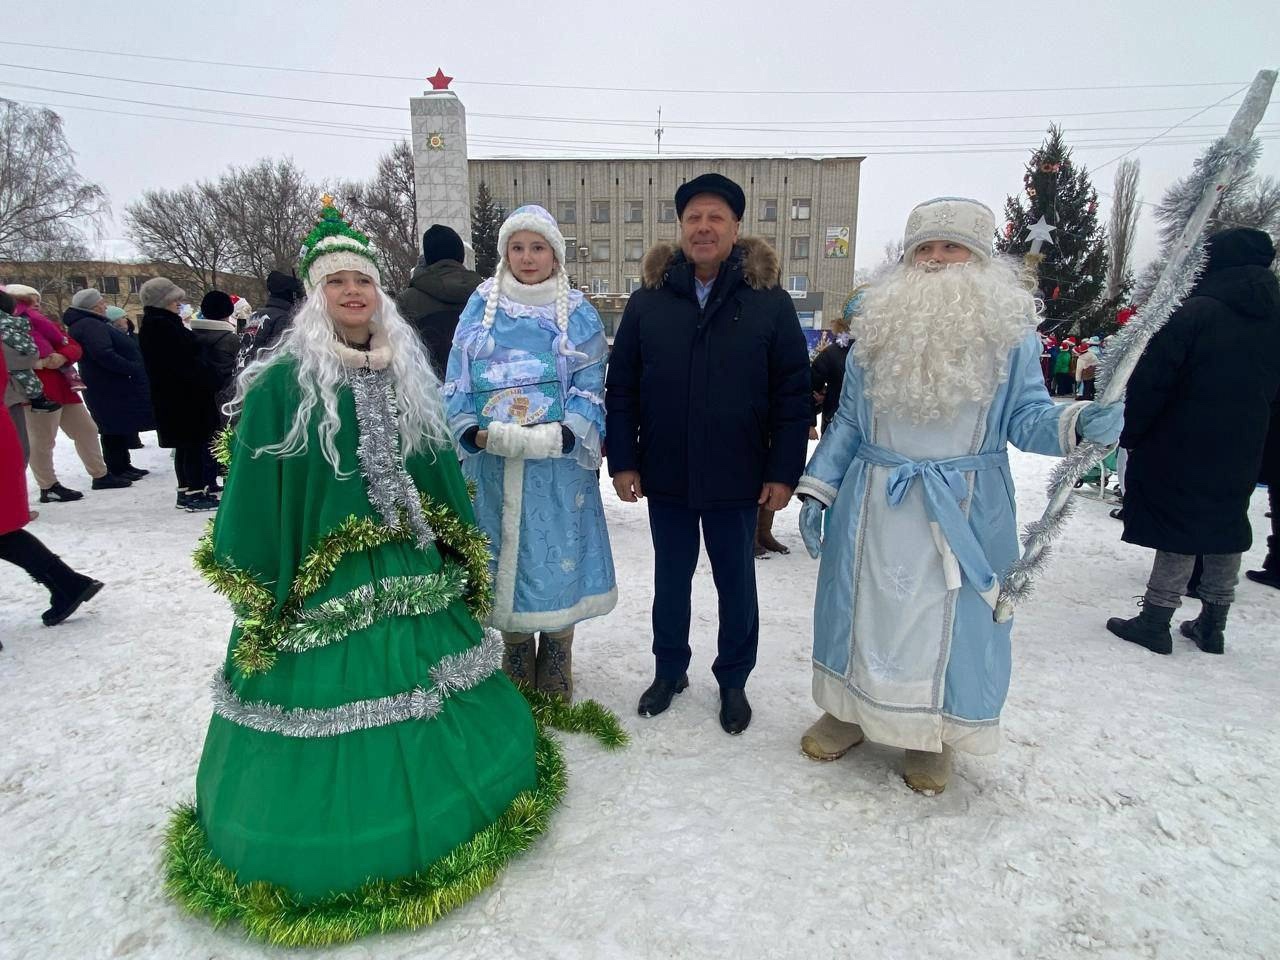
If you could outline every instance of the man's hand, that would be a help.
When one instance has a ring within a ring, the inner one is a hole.
[[[775,512],[784,508],[792,497],[793,489],[785,484],[774,482],[766,482],[763,487],[758,502],[760,506]]]
[[[620,500],[624,502],[636,502],[644,496],[641,485],[640,475],[638,471],[621,471],[612,477],[613,486]]]
[[[809,441],[819,440],[819,434],[816,426],[810,426],[809,431]]]

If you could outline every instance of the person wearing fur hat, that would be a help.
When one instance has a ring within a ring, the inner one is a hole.
[[[643,287],[630,297],[618,329],[609,365],[607,392],[610,472],[617,495],[626,503],[646,498],[655,556],[653,623],[654,680],[638,700],[639,715],[650,717],[664,712],[688,683],[691,589],[702,537],[711,564],[719,601],[718,655],[711,669],[720,689],[720,724],[733,736],[746,730],[753,715],[744,688],[756,661],[759,625],[753,546],[765,512],[784,508],[802,471],[812,415],[808,349],[791,297],[780,287],[778,256],[766,240],[739,236],[746,199],[739,184],[711,172],[685,182],[674,195],[681,230],[678,244],[658,243],[642,263]]]
[[[364,235],[349,226],[327,198],[321,221],[305,240],[298,269],[309,293],[274,349],[240,373],[229,408],[235,420],[225,494],[212,531],[196,555],[199,568],[234,603],[238,618],[215,682],[214,706],[196,779],[196,804],[177,810],[166,847],[167,888],[192,911],[244,922],[250,931],[278,945],[317,945],[429,923],[491,881],[496,868],[540,831],[527,812],[551,807],[548,763],[527,702],[500,670],[502,640],[479,624],[490,596],[486,552],[448,429],[440,388],[417,338],[380,284],[380,269]]]
[[[993,754],[999,745],[999,718],[1010,680],[1010,626],[993,618],[1002,576],[1019,555],[1013,488],[1006,446],[1053,456],[1066,455],[1083,439],[1112,444],[1121,431],[1122,407],[1090,403],[1054,404],[1044,387],[1036,325],[1040,306],[1026,288],[1018,266],[991,256],[995,217],[986,205],[964,198],[940,198],[916,206],[906,222],[903,262],[871,285],[850,330],[855,338],[835,419],[823,436],[796,491],[803,499],[800,530],[811,555],[821,557],[814,612],[813,696],[824,714],[801,737],[802,751],[816,760],[835,760],[865,739],[906,750],[904,779],[917,792],[938,793],[947,786],[953,749],[975,754]],[[823,541],[822,521],[829,511],[829,535]]]
[[[269,295],[262,307],[248,316],[241,334],[241,349],[237,362],[237,370],[242,369],[272,347],[287,328],[294,311],[305,295],[303,284],[296,276],[274,269],[268,274],[265,284]]]
[[[463,242],[455,231],[443,224],[433,224],[422,236],[423,263],[413,269],[409,286],[397,298],[398,308],[414,327],[428,351],[434,370],[441,379],[445,379],[445,369],[457,325],[463,308],[482,280],[481,275],[463,266],[466,254]]]
[[[109,305],[97,290],[79,292],[62,319],[70,334],[81,346],[83,353],[79,365],[86,387],[84,397],[98,429],[104,458],[110,473],[134,481],[144,478],[149,471],[133,466],[130,453],[130,440],[140,431],[154,429],[154,417],[144,363],[136,339],[117,329],[108,320]]]
[[[460,317],[449,356],[444,390],[451,429],[475,489],[476,518],[491,542],[496,595],[489,623],[503,632],[505,672],[517,683],[567,701],[573,699],[572,654],[576,623],[611,612],[617,601],[616,581],[598,480],[605,435],[603,384],[608,348],[599,315],[581,292],[570,288],[565,268],[565,243],[554,217],[540,206],[526,205],[513,212],[500,227],[496,275],[478,286]]]
[[[151,390],[152,403],[160,447],[173,449],[177,485],[176,508],[189,511],[204,511],[217,509],[217,499],[207,488],[206,451],[219,425],[215,394],[218,378],[202,353],[198,339],[182,320],[179,310],[186,297],[185,291],[167,278],[155,277],[143,284],[139,293],[144,308],[138,340]]]

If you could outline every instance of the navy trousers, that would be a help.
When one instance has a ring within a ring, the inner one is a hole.
[[[759,625],[753,545],[758,507],[700,510],[648,500],[652,540],[655,552],[655,585],[652,620],[656,676],[677,681],[690,664],[691,587],[699,553],[699,527],[709,557],[719,602],[718,654],[712,670],[722,688],[743,688],[756,661]]]

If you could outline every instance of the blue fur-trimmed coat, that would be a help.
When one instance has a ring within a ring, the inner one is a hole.
[[[556,458],[512,461],[469,445],[462,437],[479,422],[468,356],[474,359],[486,337],[482,322],[486,297],[494,281],[488,280],[471,296],[460,318],[449,357],[444,388],[449,425],[463,463],[464,474],[476,485],[475,510],[478,524],[491,540],[495,598],[490,624],[503,631],[522,633],[557,630],[613,610],[617,600],[616,580],[598,479],[605,428],[603,397],[607,344],[599,315],[578,291],[569,291],[568,339],[582,356],[561,361],[558,379],[564,426],[573,433],[573,448]],[[556,354],[555,305],[531,306],[514,302],[502,296],[491,332],[495,349],[483,362],[490,367],[518,362],[532,354]]]
[[[1041,343],[1033,333],[1013,347],[1007,360],[1007,375],[987,404],[967,404],[950,424],[917,427],[877,413],[864,392],[865,373],[851,351],[838,409],[796,490],[827,505],[827,535],[821,558],[814,613],[813,694],[819,707],[843,720],[860,724],[869,739],[892,746],[939,753],[944,743],[974,754],[994,753],[999,745],[999,718],[1007,693],[1011,668],[1010,624],[993,621],[993,585],[974,583],[963,567],[988,565],[997,584],[1018,556],[1014,487],[1006,456],[1007,444],[1045,455],[1064,455],[1076,446],[1075,423],[1086,404],[1055,404],[1046,393],[1039,361]],[[874,447],[891,448],[922,467],[958,456],[982,467],[952,474],[963,497],[959,507],[976,543],[976,550],[944,549],[931,528],[919,474],[908,479],[897,503],[889,498],[894,467],[875,463]]]

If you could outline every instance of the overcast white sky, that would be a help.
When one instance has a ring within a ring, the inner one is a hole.
[[[2,40],[96,50],[89,53],[0,44],[0,96],[52,105],[62,114],[82,171],[108,189],[115,215],[102,246],[103,255],[131,255],[118,215],[144,188],[177,186],[265,156],[290,155],[315,178],[365,178],[408,120],[408,99],[427,85],[423,81],[318,75],[262,69],[285,67],[424,78],[441,65],[468,109],[471,155],[653,155],[657,109],[663,108],[663,154],[787,155],[864,155],[856,266],[873,267],[916,201],[943,194],[969,195],[1000,211],[1006,194],[1019,190],[1025,160],[1052,119],[1064,124],[1078,161],[1094,169],[1179,122],[1183,126],[1133,153],[1142,161],[1141,196],[1154,202],[1231,119],[1237,89],[1280,60],[1280,14],[1274,0],[1234,0],[1217,4],[1113,0],[941,3],[889,2],[582,3],[482,2],[270,2],[266,0],[131,0],[108,14],[100,2],[66,0],[7,12]],[[1262,173],[1280,174],[1280,110],[1274,103],[1264,121]],[[113,78],[361,104],[348,106],[176,89]],[[1155,251],[1154,226],[1148,214],[1140,224],[1138,266]],[[152,104],[304,120],[314,125],[159,107]],[[1093,179],[1099,191],[1110,192],[1114,162]],[[271,130],[182,122],[176,117],[275,128]],[[506,118],[484,114],[584,119],[589,123]],[[225,61],[239,66],[210,66],[190,59]]]

